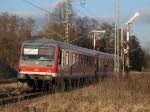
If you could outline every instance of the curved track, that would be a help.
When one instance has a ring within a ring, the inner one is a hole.
[[[85,84],[82,84],[78,86],[79,87],[69,84],[72,86],[68,86],[70,87],[66,90],[64,87],[60,87],[60,84],[59,86],[49,90],[44,89],[40,90],[34,90],[30,88],[31,89],[27,88],[22,88],[21,90],[17,89],[11,90],[0,90],[0,105],[4,105],[8,104],[15,103],[29,99],[35,98],[38,97],[45,95],[52,94],[58,92],[70,91],[80,88],[87,86],[86,82]]]
[[[91,80],[85,80],[85,78],[83,78],[77,81],[73,80],[67,81],[64,80],[63,82],[61,81],[57,82],[53,85],[49,85],[51,86],[50,88],[46,88],[48,86],[44,86],[45,88],[41,89],[32,88],[34,89],[25,88],[20,88],[19,86],[19,89],[14,89],[13,87],[13,90],[5,90],[1,91],[0,89],[0,105],[3,105],[13,103],[19,102],[27,99],[30,99],[45,95],[54,93],[59,92],[70,91],[81,88],[87,86],[91,84]],[[93,85],[97,81],[93,79],[92,81]]]

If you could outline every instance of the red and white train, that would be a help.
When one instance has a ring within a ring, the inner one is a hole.
[[[55,84],[59,85],[59,83],[63,81],[65,85],[69,85],[70,82],[76,84],[86,80],[91,81],[96,78],[106,75],[111,75],[113,72],[114,55],[97,51],[84,48],[62,42],[49,39],[37,39],[33,40],[28,40],[22,43],[21,54],[19,63],[18,78],[19,81],[28,83],[29,86],[33,87],[35,86],[35,82],[38,83],[38,86],[46,82],[53,85]]]

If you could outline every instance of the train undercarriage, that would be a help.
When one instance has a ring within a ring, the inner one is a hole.
[[[98,79],[99,78],[94,75],[90,76],[86,76],[82,77],[84,76],[72,77],[51,77],[49,80],[41,79],[36,78],[32,79],[26,75],[26,78],[22,79],[20,79],[18,78],[19,81],[23,83],[27,83],[29,87],[30,87],[35,91],[53,91],[51,92],[58,91],[69,91],[71,89],[80,87],[88,85],[93,83],[97,81]]]

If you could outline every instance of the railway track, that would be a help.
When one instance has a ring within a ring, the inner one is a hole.
[[[3,105],[15,103],[29,99],[35,98],[38,97],[45,95],[51,94],[59,92],[69,91],[67,92],[77,89],[82,88],[86,86],[87,86],[86,82],[85,84],[80,84],[76,87],[75,85],[70,84],[69,88],[66,89],[59,87],[61,85],[58,85],[58,87],[54,88],[54,91],[53,88],[48,91],[44,90],[38,91],[34,91],[30,88],[31,89],[27,88],[29,89],[22,89],[21,91],[18,89],[11,90],[5,89],[0,89],[0,106],[4,106]],[[89,82],[88,86],[90,84]],[[9,84],[9,81],[8,82]]]
[[[7,91],[3,92],[0,92],[0,105],[4,105],[14,103],[18,103],[16,102],[22,101],[28,99],[37,98],[35,97],[41,96],[47,94],[47,93],[42,92],[44,91],[34,91],[31,89],[24,89],[26,90],[18,91],[20,90],[9,91],[5,92]]]
[[[34,98],[40,96],[42,96],[42,93],[40,92],[34,92],[36,93],[31,93],[20,95],[15,96],[7,97],[0,99],[0,105],[3,105],[12,103],[16,103],[20,101],[22,101],[28,99]]]
[[[11,79],[0,79],[0,84],[6,84],[15,83],[19,81],[15,78]]]
[[[24,100],[29,98],[33,98],[43,94],[42,90],[41,92],[39,92],[33,91],[32,89],[25,85],[24,87],[24,84],[20,84],[22,85],[19,87],[17,79],[7,79],[5,80],[0,80],[0,105],[3,105],[13,103]]]
[[[7,90],[9,91],[5,90],[1,90],[3,91],[0,90],[0,107],[1,106],[9,104],[11,104],[15,103],[29,99],[31,99],[46,95],[53,94],[60,92],[63,92],[67,90],[63,90],[65,89],[63,88],[64,89],[60,88],[56,88],[55,90],[50,90],[48,91],[44,89],[45,90],[37,91],[33,91],[33,89],[31,89],[27,88],[29,89],[24,89],[20,91],[21,90],[16,90],[18,89],[11,91],[13,90]],[[78,87],[73,87],[68,90],[67,89],[68,92],[74,90],[85,87],[83,85]]]

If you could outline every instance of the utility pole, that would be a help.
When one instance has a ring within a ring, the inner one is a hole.
[[[124,67],[125,63],[124,58],[125,60],[124,53],[124,29],[122,27],[121,32],[121,54],[122,68],[122,73],[124,77],[125,71],[125,67],[124,69],[125,65]]]
[[[65,0],[65,42],[68,43],[69,43],[69,14],[70,12],[69,5],[71,1],[72,0]],[[85,5],[85,0],[80,0],[81,5]]]
[[[71,1],[67,0],[65,2],[65,42],[68,43],[69,43],[69,2]]]
[[[119,0],[115,0],[115,11],[116,9],[115,13],[116,11],[115,22],[115,55],[114,59],[115,57],[114,62],[114,71],[115,73],[119,73],[120,69],[120,61],[119,56],[120,50],[119,46],[120,48],[119,43],[120,45],[119,39],[120,41],[119,36]]]
[[[117,73],[119,73],[120,69],[120,57],[119,59],[120,51],[120,41],[118,40],[120,40],[119,36],[120,38],[120,34],[119,23],[119,0],[118,0],[117,5]]]
[[[126,29],[127,37],[126,39],[127,43],[127,54],[126,65],[129,70],[130,66],[130,58],[129,54],[130,44],[129,46],[130,38],[130,32],[132,23],[139,15],[139,13],[135,13],[133,17],[129,20],[128,21],[125,25],[126,25]]]

